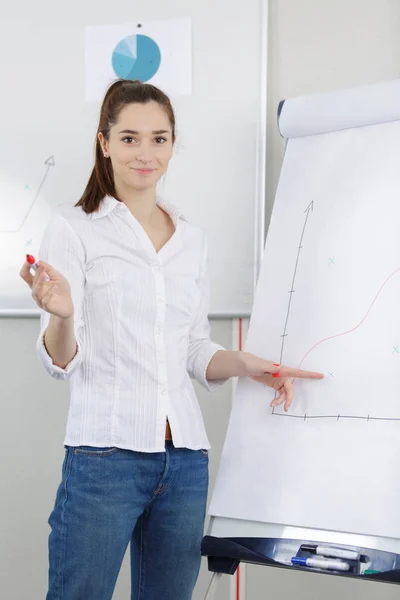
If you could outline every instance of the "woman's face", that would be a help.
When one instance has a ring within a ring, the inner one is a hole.
[[[171,125],[164,109],[156,101],[144,104],[133,103],[126,106],[121,110],[117,123],[111,127],[108,141],[106,141],[100,132],[99,139],[103,151],[111,160],[116,188],[127,187],[138,190],[142,190],[156,187],[157,182],[166,171],[172,155],[173,145]]]

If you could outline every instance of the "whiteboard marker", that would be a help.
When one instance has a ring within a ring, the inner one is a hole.
[[[320,545],[312,545],[304,544],[300,546],[300,549],[315,554],[329,557],[333,557],[351,560],[358,560],[360,556],[359,552],[344,549],[340,548]]]
[[[36,273],[36,269],[37,271],[39,265],[38,264],[33,256],[29,254],[27,254],[26,257],[26,261],[30,266],[30,268],[34,270]],[[48,275],[46,273],[45,280],[46,281],[50,281],[50,279]]]
[[[302,566],[306,566],[320,569],[341,571],[345,572],[350,570],[350,565],[347,563],[340,560],[319,558],[292,557],[291,561],[293,565]]]

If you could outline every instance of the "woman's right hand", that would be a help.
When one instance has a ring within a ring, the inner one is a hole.
[[[72,300],[70,286],[66,278],[50,265],[44,262],[40,261],[34,277],[30,272],[31,266],[29,263],[25,262],[21,269],[20,274],[21,278],[28,284],[32,291],[32,296],[39,307],[49,313],[61,319],[66,319],[72,316],[74,312],[73,302]],[[49,279],[47,280],[46,274]]]

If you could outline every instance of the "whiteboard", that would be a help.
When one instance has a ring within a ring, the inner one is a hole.
[[[267,531],[292,537],[335,542],[369,538],[377,548],[400,551],[400,365],[400,238],[397,231],[400,220],[400,80],[284,102],[279,125],[288,140],[247,338],[247,350],[278,362],[326,373],[323,382],[295,382],[296,399],[289,412],[268,407],[273,397],[271,390],[244,378],[238,384],[209,514],[218,517],[214,531],[235,531],[229,535],[265,536]]]
[[[29,292],[17,275],[26,253],[37,254],[44,227],[61,204],[75,204],[83,192],[93,165],[93,151],[100,103],[85,101],[85,31],[97,25],[123,25],[134,32],[137,25],[179,19],[190,19],[192,42],[192,95],[171,95],[177,118],[177,141],[171,165],[158,191],[165,199],[181,208],[186,217],[205,231],[209,238],[211,293],[210,314],[216,316],[242,316],[250,313],[256,276],[262,251],[265,161],[266,20],[261,17],[265,0],[242,2],[199,0],[186,4],[175,0],[165,3],[158,0],[140,0],[133,5],[125,0],[114,2],[112,12],[107,3],[71,1],[66,15],[57,14],[45,0],[38,0],[33,9],[28,2],[23,10],[15,5],[8,8],[0,24],[1,71],[3,92],[0,99],[2,126],[0,196],[0,315],[38,314]]]

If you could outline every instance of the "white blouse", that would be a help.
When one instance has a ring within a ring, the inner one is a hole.
[[[203,232],[188,222],[179,210],[157,198],[158,205],[169,214],[175,226],[175,232],[167,243],[157,252],[144,230],[125,205],[111,197],[105,197],[98,212],[88,215],[79,207],[66,207],[52,219],[46,229],[38,258],[49,263],[69,280],[74,307],[75,334],[78,344],[77,354],[65,369],[54,365],[44,346],[43,338],[50,316],[41,310],[41,330],[37,345],[38,354],[47,371],[56,379],[69,379],[71,392],[65,444],[75,446],[116,447],[145,452],[165,452],[165,425],[168,417],[175,446],[196,450],[210,448],[191,378],[195,378],[210,391],[224,381],[207,382],[205,375],[207,367],[215,351],[225,349],[210,340],[208,317],[209,294],[206,238]]]

